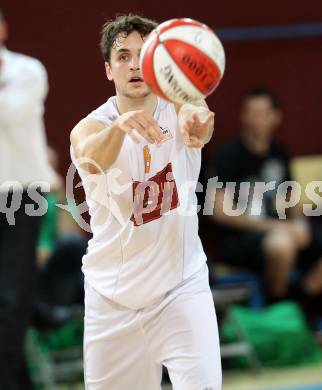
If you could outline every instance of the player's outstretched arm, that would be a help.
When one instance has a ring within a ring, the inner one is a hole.
[[[71,144],[74,150],[75,156],[81,168],[92,174],[104,171],[110,167],[117,157],[122,145],[125,135],[125,133],[119,130],[116,126],[112,125],[108,127],[99,121],[91,119],[84,119],[75,126],[71,133],[70,138]]]
[[[185,104],[176,108],[178,115],[178,120],[180,129],[185,145],[189,147],[202,147],[209,142],[212,136],[214,129],[214,118],[215,114],[209,110],[207,105],[205,101],[201,101],[199,105]]]
[[[162,133],[157,123],[151,115],[142,109],[137,111],[130,111],[121,115],[108,127],[99,121],[86,119],[78,123],[72,131],[70,138],[77,159],[81,167],[90,173],[100,173],[105,171],[114,163],[117,158],[123,143],[126,134],[136,143],[140,142],[139,135],[145,139],[148,143],[157,143],[162,141]]]

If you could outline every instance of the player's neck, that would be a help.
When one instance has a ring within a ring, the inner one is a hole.
[[[154,94],[150,94],[146,96],[141,98],[135,98],[117,95],[116,97],[116,101],[118,109],[120,113],[121,114],[125,113],[129,111],[142,110],[144,110],[148,112],[152,115],[153,115],[156,109],[157,105],[157,96]]]

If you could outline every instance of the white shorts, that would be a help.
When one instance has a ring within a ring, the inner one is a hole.
[[[174,390],[221,390],[221,364],[218,331],[213,300],[208,281],[208,269],[205,264],[199,272],[188,279],[171,291],[156,304],[139,310],[132,310],[114,303],[103,296],[86,283],[85,290],[85,324],[84,347],[85,380],[86,390],[161,390],[162,365],[167,367]]]

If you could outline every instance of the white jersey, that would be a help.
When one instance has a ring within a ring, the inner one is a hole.
[[[37,59],[18,53],[13,52],[1,47],[0,52],[0,177],[0,192],[6,192],[10,188],[18,190],[22,187],[26,189],[31,185],[41,182],[46,182],[52,185],[57,184],[57,176],[48,161],[46,136],[43,122],[44,104],[48,89],[47,74],[44,67]]]
[[[116,303],[134,309],[143,308],[155,302],[201,268],[206,259],[198,233],[197,200],[195,191],[201,165],[201,150],[197,148],[187,148],[183,143],[178,127],[177,115],[173,104],[159,99],[154,116],[163,132],[165,139],[160,145],[150,144],[140,136],[141,143],[137,144],[128,136],[126,136],[116,161],[109,169],[99,174],[89,174],[78,167],[72,152],[72,158],[82,179],[90,214],[93,237],[89,242],[88,250],[83,259],[83,272],[88,283],[100,293]],[[109,126],[119,115],[115,97],[111,97],[107,102],[87,116],[87,119],[95,119]]]

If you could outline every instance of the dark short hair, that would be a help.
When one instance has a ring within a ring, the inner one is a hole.
[[[105,62],[109,62],[110,60],[111,49],[120,33],[124,34],[125,37],[132,33],[133,31],[137,31],[141,36],[142,38],[148,35],[151,31],[157,27],[158,23],[152,20],[133,14],[129,14],[127,15],[121,15],[117,16],[114,20],[110,20],[106,22],[103,26],[101,36],[100,46]]]
[[[243,101],[244,101],[250,98],[263,97],[265,97],[269,99],[274,109],[280,109],[281,105],[278,99],[274,93],[268,88],[264,86],[260,86],[251,89],[246,92],[243,97]]]
[[[5,19],[3,11],[0,9],[0,21],[4,21]]]

